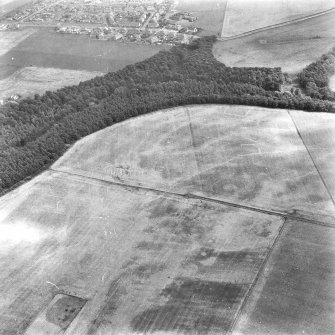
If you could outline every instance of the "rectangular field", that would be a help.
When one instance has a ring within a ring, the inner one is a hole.
[[[42,94],[47,90],[51,91],[56,90],[65,86],[76,85],[83,81],[99,76],[103,75],[103,72],[98,72],[79,70],[72,70],[52,68],[31,67],[27,67],[19,70],[5,79],[0,80],[0,99],[4,99],[8,98],[12,95],[18,94],[23,97],[32,96],[35,94]]]
[[[252,35],[225,41],[219,41],[214,45],[213,52],[215,57],[227,66],[248,67],[281,67],[283,72],[294,73],[300,72],[303,68],[312,62],[316,61],[321,55],[331,50],[335,44],[335,32],[334,28],[335,22],[335,12],[288,25],[256,33]]]
[[[268,262],[263,273],[253,291],[243,312],[233,335],[266,334],[283,335],[281,334],[314,334],[331,335],[335,333],[335,304],[335,287],[334,283],[335,273],[335,231],[333,227],[326,227],[302,222],[288,221],[283,233]]]
[[[145,59],[155,54],[161,50],[170,48],[170,46],[164,45],[149,45],[96,40],[92,39],[87,36],[56,33],[52,28],[39,28],[36,32],[21,42],[10,48],[0,58],[0,79],[4,79],[22,68],[31,66],[40,67],[76,70],[96,71],[105,73],[118,70],[125,66]]]
[[[161,332],[172,334],[206,333],[223,335],[228,332],[240,307],[283,223],[282,219],[278,217],[211,203],[111,185],[105,182],[71,176],[63,173],[47,172],[0,199],[0,332],[6,334],[14,331],[22,333],[30,326],[28,334],[36,334],[36,329],[58,331],[66,326],[66,334],[127,334]],[[60,299],[73,307],[78,316],[70,314]]]
[[[223,27],[222,37],[227,37],[232,36],[263,27],[295,19],[328,9],[335,5],[334,1],[309,0],[307,4],[304,0],[251,0],[228,0],[228,4],[225,16],[224,29]]]

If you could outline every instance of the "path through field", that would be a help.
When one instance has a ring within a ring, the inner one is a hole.
[[[335,116],[329,115],[241,106],[201,105],[182,107],[161,111],[123,122],[86,137],[79,141],[47,171],[0,199],[0,334],[7,334],[92,334],[295,334],[306,329],[312,334],[334,334],[334,307],[335,245],[333,241],[335,223],[333,158],[326,153],[335,143]],[[314,128],[307,126],[312,119]]]

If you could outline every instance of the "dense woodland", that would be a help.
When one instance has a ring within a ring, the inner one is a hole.
[[[303,97],[278,91],[284,79],[280,68],[230,68],[214,59],[212,52],[212,47],[216,37],[205,37],[188,46],[182,45],[174,47],[168,51],[162,51],[150,58],[137,64],[128,66],[119,71],[81,83],[77,86],[66,87],[55,92],[47,92],[42,96],[37,95],[33,98],[24,99],[17,104],[10,104],[0,109],[0,192],[4,192],[26,177],[33,175],[57,159],[69,145],[82,137],[101,129],[134,116],[169,107],[190,104],[217,103],[251,105],[275,108],[287,108],[314,111],[334,112],[334,105],[328,101]]]
[[[329,89],[328,85],[330,77],[335,74],[335,47],[333,50],[328,53],[324,55],[317,61],[307,66],[298,76],[299,82],[302,87],[305,91],[305,94],[313,98],[318,99],[322,99],[326,100],[335,101],[335,94]]]

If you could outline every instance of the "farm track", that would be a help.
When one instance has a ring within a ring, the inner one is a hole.
[[[285,26],[303,21],[331,13],[335,11],[335,7],[334,7],[327,10],[316,13],[296,19],[279,23],[271,25],[266,26],[248,31],[243,33],[228,37],[223,37],[224,23],[222,28],[221,37],[217,40],[223,41],[227,41],[245,37],[248,36],[261,32]],[[225,16],[226,18],[226,13]]]
[[[284,220],[291,219],[296,220],[312,224],[335,228],[335,222],[332,224],[321,221],[293,215],[288,213],[270,210],[254,206],[250,206],[242,204],[226,201],[208,197],[198,195],[190,193],[179,193],[175,192],[165,191],[158,189],[142,186],[137,186],[129,184],[121,183],[103,179],[91,176],[88,176],[84,173],[72,172],[60,170],[53,168],[49,168],[49,171],[66,174],[72,176],[81,177],[87,179],[96,181],[124,188],[128,188],[136,190],[142,190],[152,192],[158,194],[179,197],[190,199],[200,200],[233,207],[260,213],[282,217]]]

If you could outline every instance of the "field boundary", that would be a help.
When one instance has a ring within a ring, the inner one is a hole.
[[[310,151],[305,143],[305,142],[293,117],[292,116],[290,111],[288,110],[287,112],[295,128],[298,135],[308,154],[313,164],[313,165],[317,172],[326,190],[328,195],[330,198],[335,210],[335,202],[329,189],[323,177],[312,156]]]
[[[273,251],[274,250],[283,234],[283,232],[287,225],[287,218],[284,218],[283,222],[274,241],[271,246],[266,255],[254,279],[249,287],[237,313],[232,324],[231,324],[230,328],[227,333],[232,334],[235,328],[246,305],[251,294],[259,279],[263,274],[267,263]]]
[[[330,13],[334,12],[335,11],[335,7],[331,7],[333,8],[312,14],[299,18],[275,24],[262,27],[244,32],[236,35],[224,37],[222,33],[220,38],[217,39],[220,41],[226,41],[240,38],[255,34],[264,31],[277,28],[288,25],[300,22]],[[223,29],[222,32],[223,34]]]
[[[50,167],[47,171],[51,171],[68,175],[73,176],[81,177],[86,179],[93,180],[104,183],[124,188],[127,188],[152,192],[158,194],[177,197],[185,199],[191,199],[210,202],[246,210],[265,214],[269,215],[276,216],[286,219],[291,219],[312,224],[330,227],[331,228],[335,228],[335,219],[333,223],[302,217],[296,216],[288,213],[266,209],[254,206],[251,206],[213,198],[203,196],[190,193],[181,193],[169,191],[165,191],[158,189],[142,186],[132,185],[91,176],[86,175],[84,169],[83,172],[85,173],[80,173],[76,171],[67,171]]]

